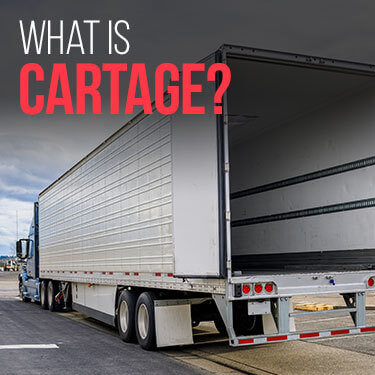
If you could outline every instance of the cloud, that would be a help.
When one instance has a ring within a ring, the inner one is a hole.
[[[37,200],[38,194],[42,188],[48,185],[56,170],[62,168],[61,156],[62,152],[58,146],[37,138],[8,135],[2,135],[0,139],[0,197],[5,198],[28,202]],[[60,165],[60,168],[55,167]]]
[[[15,244],[17,236],[17,229],[16,218],[18,212],[18,236],[23,238],[27,237],[33,213],[33,202],[27,202],[6,198],[0,198],[0,255],[9,255],[14,254]]]

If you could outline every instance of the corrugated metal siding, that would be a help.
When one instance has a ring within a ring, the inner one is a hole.
[[[40,196],[40,262],[41,270],[82,271],[106,271],[173,272],[171,188],[171,157],[170,118],[155,114],[140,121],[75,169]]]

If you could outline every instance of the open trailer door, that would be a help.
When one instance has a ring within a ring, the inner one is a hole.
[[[224,277],[225,247],[224,233],[221,229],[225,220],[225,210],[223,202],[223,137],[222,116],[214,114],[214,95],[216,91],[216,86],[214,82],[207,82],[206,72],[197,72],[192,75],[193,84],[202,84],[202,93],[192,94],[192,106],[206,106],[206,111],[204,115],[184,115],[180,112],[173,115],[172,120],[172,168],[173,224],[174,262],[176,276],[185,277]],[[220,52],[208,57],[204,62],[207,67],[216,62],[220,61]]]

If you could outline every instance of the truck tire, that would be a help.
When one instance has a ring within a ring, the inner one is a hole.
[[[25,296],[24,293],[24,287],[22,283],[21,283],[19,287],[19,293],[20,297],[23,302],[30,302],[31,300],[30,298]]]
[[[215,327],[220,334],[223,335],[228,336],[225,324],[221,316],[217,316],[214,320]]]
[[[155,298],[153,294],[149,292],[143,292],[139,297],[137,301],[135,318],[136,334],[139,345],[144,349],[148,350],[152,350],[156,348],[156,336],[155,325],[154,302]]]
[[[262,316],[260,315],[255,315],[251,316],[247,315],[248,316],[242,316],[238,318],[238,319],[234,321],[234,329],[237,335],[242,335],[246,336],[251,335],[263,334],[263,325]]]
[[[263,334],[263,323],[261,315],[248,315],[247,302],[245,301],[236,301],[235,304],[233,314],[233,326],[235,333],[239,336],[246,336],[250,335]]]
[[[137,299],[137,295],[135,293],[128,290],[123,290],[120,295],[118,300],[117,315],[117,324],[120,338],[125,342],[133,342],[136,336],[135,331],[135,315]]]
[[[47,281],[43,280],[40,284],[40,305],[42,309],[47,310],[49,306],[48,307],[47,288],[48,288]]]
[[[48,283],[47,293],[48,297],[47,298],[48,304],[48,308],[51,312],[56,311],[56,304],[55,297],[57,293],[56,292],[56,285],[51,279]]]

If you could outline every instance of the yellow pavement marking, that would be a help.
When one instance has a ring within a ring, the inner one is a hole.
[[[320,303],[305,303],[301,304],[296,304],[294,305],[294,309],[298,310],[313,311],[317,311],[332,310],[334,309],[333,305],[324,304]]]

